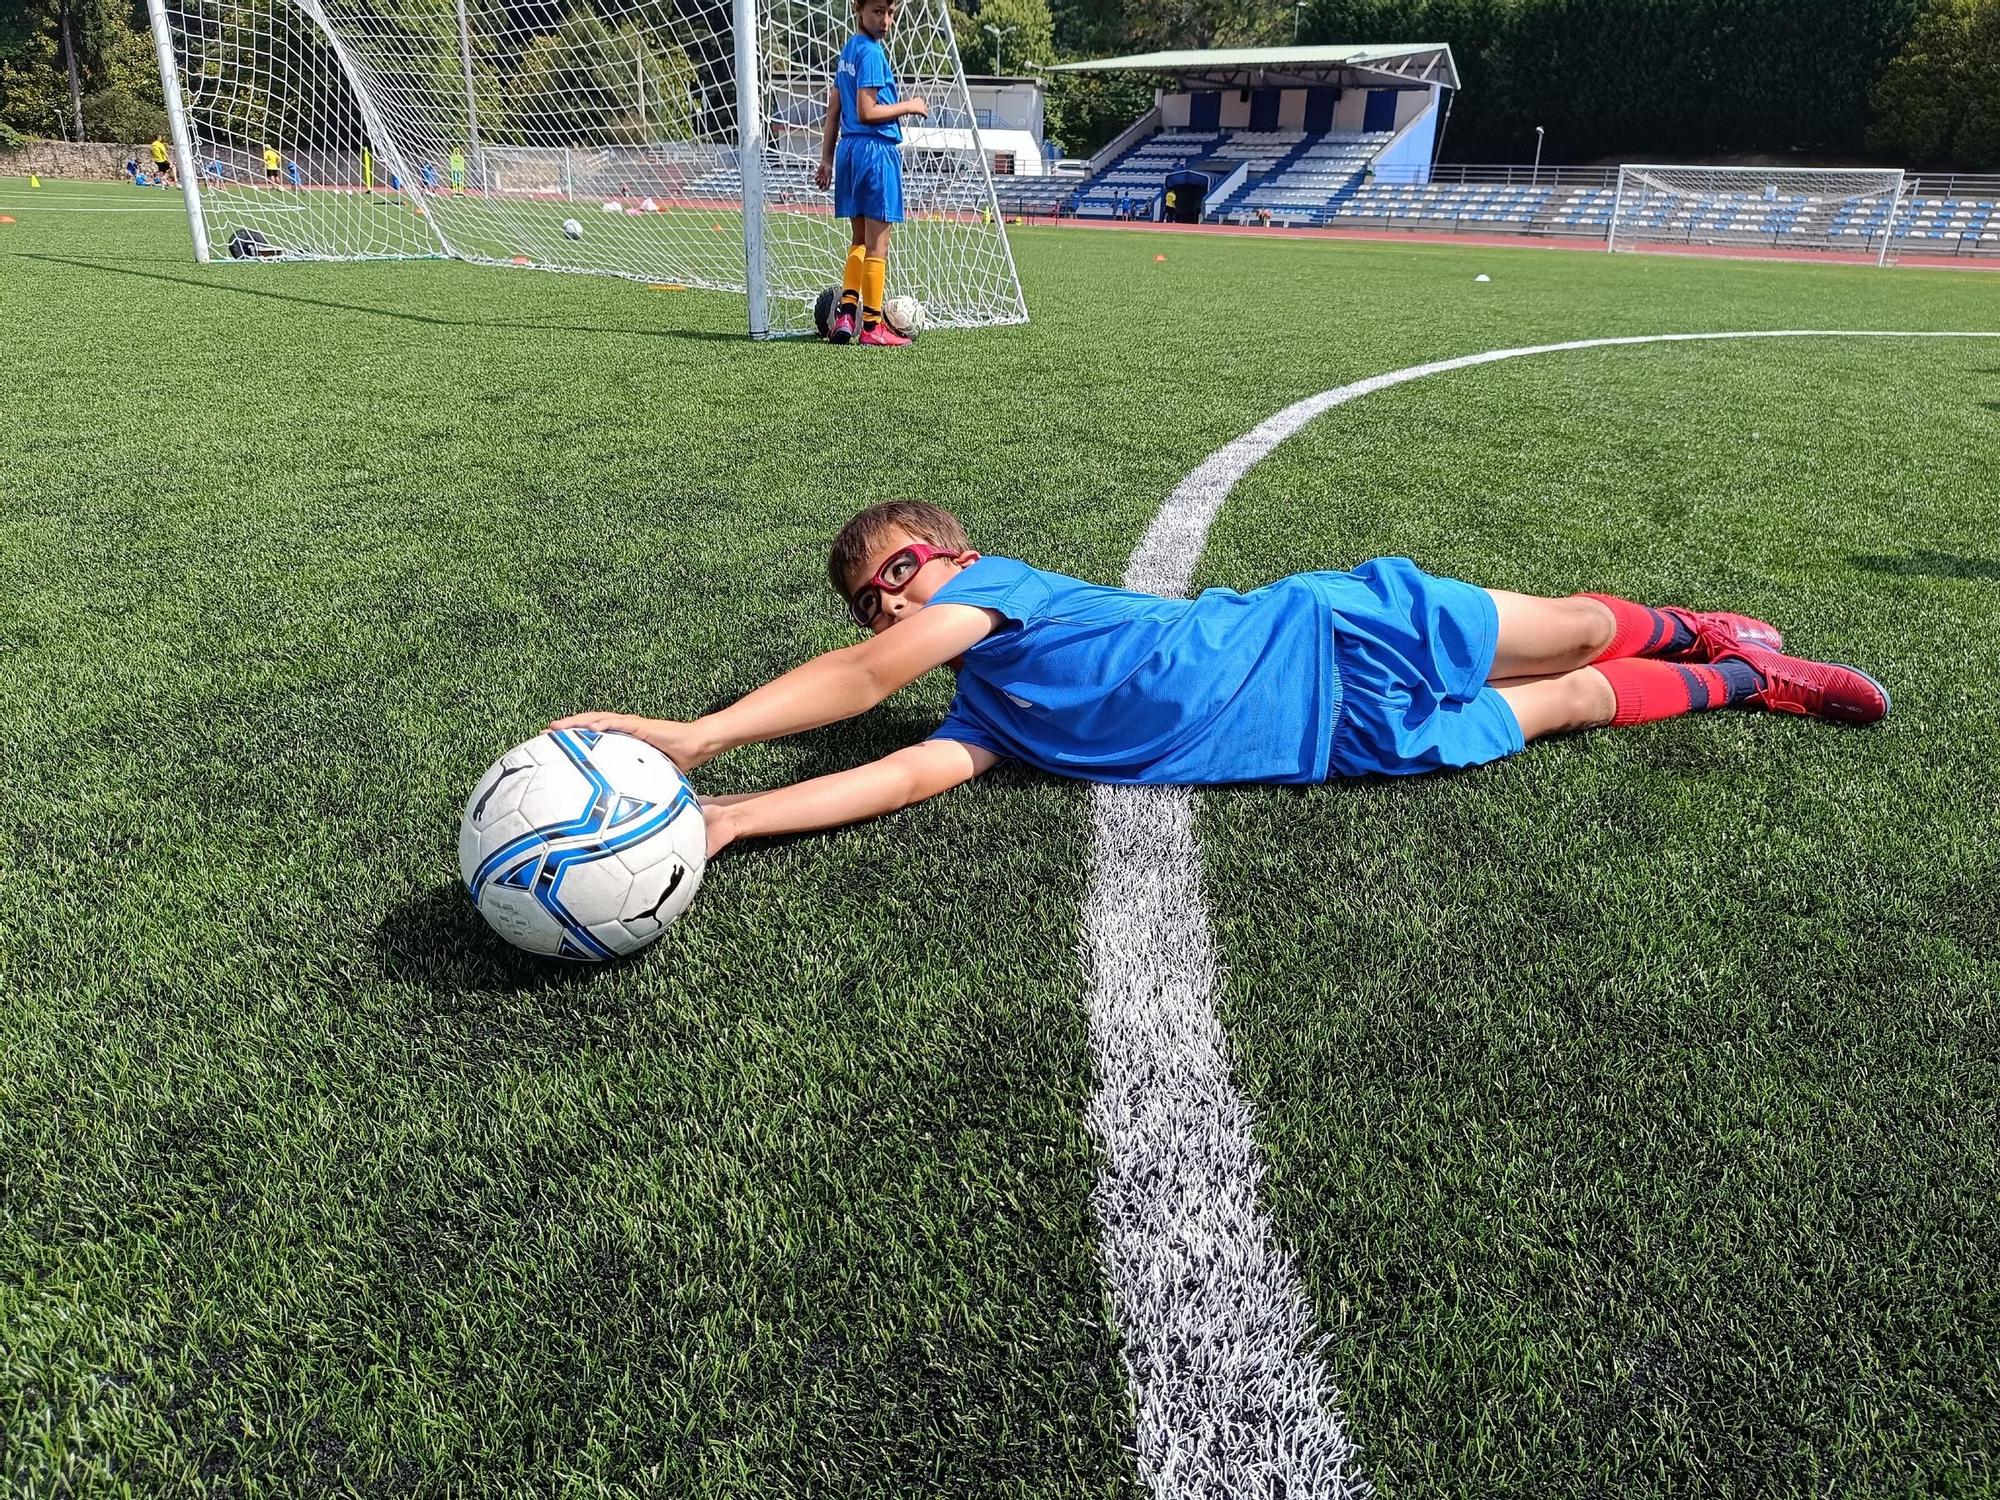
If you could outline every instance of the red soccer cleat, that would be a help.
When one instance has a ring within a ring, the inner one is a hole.
[[[1782,652],[1785,640],[1777,627],[1757,618],[1729,612],[1704,612],[1676,607],[1671,611],[1692,626],[1696,636],[1694,660],[1712,662],[1739,645],[1751,646],[1775,652]]]
[[[1714,658],[1717,662],[1734,660],[1746,663],[1763,678],[1763,686],[1743,703],[1770,711],[1815,717],[1852,725],[1871,725],[1886,717],[1892,704],[1887,690],[1868,674],[1847,665],[1809,661],[1744,643]]]
[[[844,308],[836,314],[831,323],[828,334],[829,341],[836,344],[846,344],[855,338],[855,316],[852,310]]]
[[[859,337],[858,344],[874,347],[901,347],[910,345],[912,340],[896,332],[888,326],[887,321],[879,321],[872,327],[865,329]]]

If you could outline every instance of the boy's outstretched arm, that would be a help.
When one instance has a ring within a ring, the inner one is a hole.
[[[557,720],[549,727],[618,730],[648,741],[688,772],[727,750],[816,728],[863,713],[930,670],[952,660],[990,633],[999,617],[993,612],[969,605],[940,603],[926,606],[870,639],[816,657],[717,712],[690,723],[611,713],[583,713]]]
[[[870,819],[911,806],[986,772],[1000,757],[983,748],[947,739],[932,739],[898,751],[862,766],[765,792],[703,801],[711,859],[738,838],[807,832]]]
[[[828,90],[827,111],[823,124],[821,153],[815,176],[815,186],[822,191],[831,188],[841,115],[840,97],[837,86],[830,85]]]

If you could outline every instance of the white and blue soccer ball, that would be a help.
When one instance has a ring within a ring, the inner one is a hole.
[[[567,728],[549,731],[509,751],[480,778],[469,799],[459,832],[460,877],[485,920],[508,941],[533,954],[600,962],[636,952],[656,940],[690,905],[705,871],[707,840],[704,818],[691,786],[665,754],[631,735]]]

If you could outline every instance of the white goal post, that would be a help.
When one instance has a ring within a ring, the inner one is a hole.
[[[1621,166],[1608,239],[1609,250],[1680,246],[1789,249],[1840,252],[1886,262],[1903,215],[1904,173],[1899,169],[1820,169],[1629,164]]]
[[[813,180],[832,72],[853,24],[847,0],[148,0],[167,95],[177,169],[201,260],[222,252],[245,230],[262,237],[261,254],[280,261],[434,257],[596,274],[746,295],[752,335],[810,332],[814,298],[841,277],[850,231]],[[894,232],[889,290],[922,300],[929,327],[975,327],[1026,321],[1026,308],[943,0],[904,0],[888,47],[903,96],[923,95],[935,130],[908,129],[904,149],[906,221]]]

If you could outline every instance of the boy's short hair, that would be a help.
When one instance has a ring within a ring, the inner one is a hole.
[[[848,595],[848,575],[857,567],[864,564],[891,528],[898,528],[914,538],[942,548],[959,551],[970,550],[970,542],[960,521],[949,510],[925,502],[893,501],[872,506],[853,517],[836,536],[829,555],[828,572],[833,588],[844,600]]]

